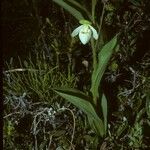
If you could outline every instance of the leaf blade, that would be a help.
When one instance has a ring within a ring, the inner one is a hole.
[[[67,3],[62,0],[53,0],[53,1],[62,7],[75,17],[77,20],[80,20],[84,19],[83,15],[77,10],[71,6],[67,4]]]
[[[119,35],[115,35],[108,43],[103,46],[101,51],[99,52],[98,57],[98,64],[96,70],[92,75],[92,85],[90,90],[92,93],[94,98],[95,97],[99,97],[99,93],[98,91],[99,85],[103,76],[104,73],[106,69],[108,63],[113,53],[113,51],[117,43],[117,36]]]
[[[94,108],[90,102],[90,98],[86,95],[80,91],[79,91],[75,89],[71,89],[65,88],[65,89],[60,88],[58,89],[59,88],[55,89],[54,90],[57,94],[61,96],[80,109],[88,116],[89,119],[90,117],[91,123],[90,125],[93,126],[91,125],[97,126],[93,129],[97,129],[95,131],[101,136],[105,135],[104,134],[104,126],[102,121],[98,116],[94,109]]]

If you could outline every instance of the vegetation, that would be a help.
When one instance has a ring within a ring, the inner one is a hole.
[[[3,128],[3,149],[10,150],[14,149],[18,150],[25,149],[46,150],[50,149],[55,150],[91,150],[112,150],[126,150],[130,149],[134,150],[149,149],[150,133],[150,75],[149,71],[150,67],[150,28],[149,24],[150,16],[149,10],[150,4],[149,0],[119,0],[115,1],[111,0],[101,0],[103,1],[92,0],[88,3],[84,0],[82,2],[78,0],[43,0],[32,1],[25,0],[21,1],[15,0],[12,2],[5,0],[2,3],[2,31],[3,37],[4,67],[3,73],[4,113],[3,119],[4,123]],[[76,32],[72,32],[81,24],[82,28],[78,31],[80,39]],[[89,32],[82,38],[80,33],[85,30]]]

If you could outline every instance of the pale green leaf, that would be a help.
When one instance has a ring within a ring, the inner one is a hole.
[[[89,125],[90,125],[93,130],[94,130],[97,135],[102,136],[105,134],[104,124],[103,127],[102,129],[102,127],[98,120],[94,119],[89,116],[87,116],[88,118]]]
[[[67,4],[64,0],[53,0],[54,2],[58,4],[66,10],[71,14],[78,20],[80,21],[80,20],[84,19],[83,15],[77,10],[71,6]]]
[[[93,105],[90,103],[91,99],[91,98],[86,95],[82,92],[75,89],[61,88],[58,89],[59,88],[53,90],[57,93],[57,94],[61,96],[80,109],[88,116],[89,119],[90,117],[90,121],[91,123],[89,124],[95,127],[94,130],[99,133],[100,136],[103,136],[104,134],[104,126],[102,121],[98,116],[94,109]]]
[[[117,35],[112,38],[114,39],[111,39],[108,43],[104,45],[98,55],[98,64],[96,70],[92,75],[92,82],[91,91],[93,95],[93,97],[99,97],[99,93],[98,91],[99,85],[103,76],[104,73],[106,69],[108,63],[113,53],[113,51],[117,43]]]

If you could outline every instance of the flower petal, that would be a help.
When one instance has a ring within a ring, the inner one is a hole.
[[[85,45],[87,43],[88,43],[91,37],[91,31],[86,33],[80,31],[79,36],[80,41]]]
[[[82,25],[78,27],[72,32],[71,36],[74,37],[79,34],[80,31],[83,27],[83,25]]]
[[[96,40],[98,39],[98,34],[96,30],[90,25],[89,26],[92,31],[93,38]]]

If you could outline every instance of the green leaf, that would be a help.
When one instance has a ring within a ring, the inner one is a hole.
[[[90,12],[86,9],[82,3],[78,2],[75,0],[67,0],[67,1],[76,7],[77,7],[85,12],[91,21],[92,21]]]
[[[95,132],[98,136],[102,136],[102,138],[105,133],[104,124],[102,129],[102,125],[100,125],[99,121],[90,117],[89,115],[88,117],[87,115],[89,124],[91,127]]]
[[[149,120],[150,118],[150,91],[148,94],[147,92],[146,99],[146,110]]]
[[[104,121],[105,132],[106,134],[107,128],[107,100],[105,95],[103,93],[101,101],[102,110]]]
[[[108,63],[110,59],[112,54],[113,54],[113,51],[117,43],[117,35],[112,38],[114,39],[111,39],[108,43],[104,45],[98,55],[98,64],[96,70],[92,75],[92,85],[90,90],[92,93],[94,98],[95,98],[99,97],[99,93],[98,91],[99,85],[103,76],[104,73],[106,69]]]
[[[85,10],[85,7],[83,7],[82,3],[78,2],[75,0],[67,0],[68,2],[77,7],[83,10]]]
[[[76,19],[80,21],[80,20],[84,19],[83,15],[77,10],[71,6],[67,4],[67,3],[62,0],[53,0],[53,1],[62,7],[75,17]]]
[[[94,128],[94,129],[97,133],[98,134],[101,136],[105,135],[104,134],[104,126],[102,121],[98,116],[93,106],[90,102],[91,101],[90,97],[89,97],[82,92],[75,89],[61,88],[56,88],[58,89],[54,89],[54,90],[57,94],[61,96],[67,100],[71,103],[73,104],[84,112],[87,116],[89,118],[91,127]]]

